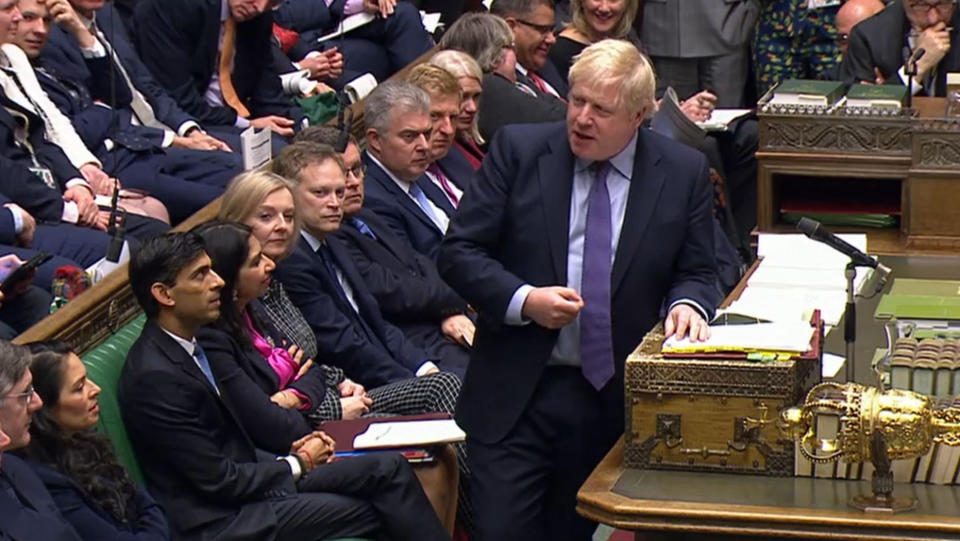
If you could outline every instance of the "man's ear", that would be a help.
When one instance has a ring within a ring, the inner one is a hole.
[[[381,143],[380,135],[376,129],[370,128],[366,131],[366,139],[368,147],[373,150],[376,154],[380,155],[382,146]]]
[[[517,23],[517,19],[512,16],[508,16],[503,18],[504,20],[510,28],[512,32],[515,32],[516,27]]]
[[[175,302],[170,293],[170,287],[160,282],[156,282],[150,287],[151,294],[155,300],[160,306],[169,308],[174,306]]]

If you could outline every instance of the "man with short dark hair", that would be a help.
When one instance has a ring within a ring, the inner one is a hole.
[[[517,78],[519,82],[536,91],[542,92],[565,100],[568,88],[564,77],[549,59],[549,50],[557,41],[554,33],[555,7],[553,0],[496,0],[491,7],[491,13],[504,19],[512,30],[515,40]]]
[[[313,541],[338,537],[372,536],[377,532],[396,540],[449,540],[405,459],[398,454],[374,454],[331,463],[335,443],[322,432],[314,432],[293,443],[289,455],[277,457],[255,447],[237,418],[229,396],[220,392],[221,383],[195,338],[196,330],[220,317],[220,290],[225,283],[213,270],[201,239],[192,233],[176,233],[152,239],[132,258],[129,269],[131,290],[149,318],[139,338],[130,349],[120,377],[118,396],[124,420],[148,483],[169,514],[176,538],[188,541],[211,539],[254,539],[266,541]]]
[[[840,79],[848,84],[881,80],[894,84],[907,84],[910,59],[916,59],[916,72],[913,89],[915,94],[934,96],[946,96],[946,73],[960,71],[960,45],[954,46],[960,39],[960,11],[955,0],[895,0],[877,14],[854,26],[850,32],[848,47],[840,67]],[[926,52],[920,56],[916,54],[921,48]]]
[[[0,533],[3,537],[19,541],[80,541],[80,537],[62,516],[53,499],[41,481],[29,466],[16,456],[6,454],[2,459],[2,468],[0,472]],[[24,448],[30,443],[29,425],[32,414],[43,406],[40,397],[34,392],[29,367],[31,356],[26,347],[14,345],[4,340],[0,340],[0,452]]]

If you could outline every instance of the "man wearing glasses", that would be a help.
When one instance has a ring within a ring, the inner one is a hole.
[[[893,84],[906,84],[910,64],[915,60],[917,73],[915,77],[914,94],[944,97],[946,88],[946,73],[960,70],[960,49],[951,46],[956,39],[958,26],[956,0],[895,0],[877,15],[855,26],[850,33],[848,49],[840,69],[841,79],[848,84],[874,80],[879,76]],[[925,51],[921,56],[918,52],[921,48]]]
[[[49,493],[40,480],[24,462],[15,456],[7,454],[2,457],[2,469],[0,473],[0,536],[19,541],[80,541],[80,537],[63,518]],[[6,341],[0,341],[0,445],[0,452],[23,448],[30,443],[30,423],[32,414],[43,406],[40,397],[34,392],[29,368],[30,354],[26,348],[14,345]]]
[[[552,0],[496,0],[491,7],[491,13],[504,19],[513,32],[517,59],[516,68],[518,82],[536,91],[551,95],[555,98],[565,99],[567,92],[567,84],[553,63],[548,61],[549,50],[556,42],[554,31],[555,12]]]

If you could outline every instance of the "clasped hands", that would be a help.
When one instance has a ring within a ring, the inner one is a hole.
[[[331,462],[334,458],[335,454],[335,441],[328,435],[321,431],[314,431],[293,442],[291,447],[290,454],[299,457],[300,462],[304,469],[304,473],[309,472],[317,466]]]
[[[570,288],[558,286],[533,288],[527,296],[522,308],[522,315],[549,329],[560,329],[574,320],[584,305],[584,301],[576,291]],[[679,303],[670,309],[664,324],[665,338],[674,335],[681,339],[689,333],[691,341],[703,341],[710,337],[709,326],[700,313],[689,304]]]

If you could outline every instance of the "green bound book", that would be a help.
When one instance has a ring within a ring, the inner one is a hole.
[[[887,319],[894,317],[901,319],[956,320],[960,320],[960,297],[951,297],[932,295],[911,295],[887,294],[882,297],[875,311],[875,317],[881,319]]]
[[[906,103],[907,91],[906,86],[900,85],[878,85],[854,84],[847,93],[846,107],[870,107],[899,109]]]
[[[770,103],[776,104],[799,105],[830,106],[840,100],[844,93],[844,87],[843,82],[794,79],[788,79],[775,89]]]
[[[960,298],[960,281],[953,280],[916,279],[902,278],[896,278],[892,284],[890,294],[899,295],[921,295],[955,297]]]

